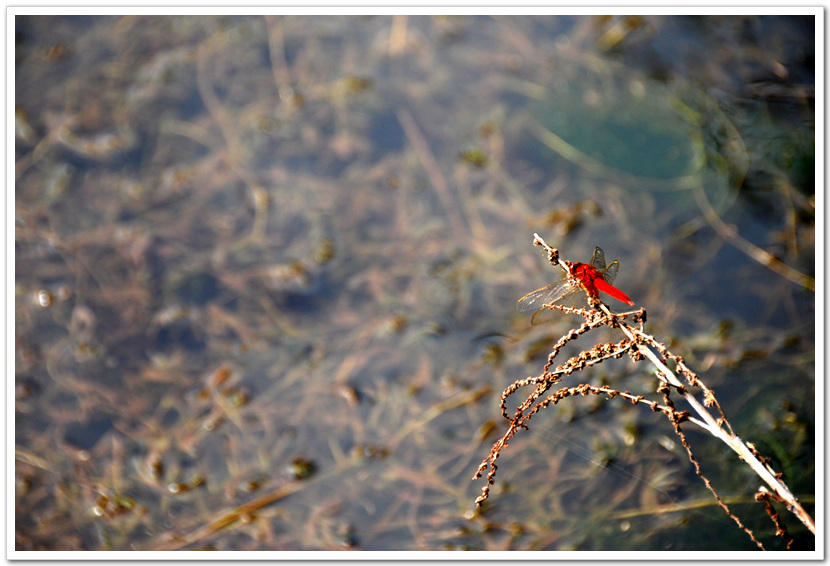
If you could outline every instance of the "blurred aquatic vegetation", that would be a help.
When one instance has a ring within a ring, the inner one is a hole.
[[[525,251],[527,227],[553,226],[570,248],[613,239],[633,292],[664,311],[652,323],[708,375],[742,428],[770,426],[758,448],[799,478],[798,494],[810,494],[814,484],[814,295],[731,254],[723,243],[744,238],[781,263],[812,277],[815,228],[809,81],[761,81],[737,93],[717,88],[746,74],[740,56],[778,58],[795,80],[797,65],[780,56],[795,36],[765,35],[765,51],[740,45],[727,20],[695,20],[694,26],[720,30],[701,85],[637,66],[650,59],[626,55],[638,49],[678,50],[675,30],[691,25],[671,18],[471,17],[32,16],[15,14],[15,549],[185,549],[230,550],[626,549],[740,547],[739,537],[699,536],[703,524],[718,526],[675,444],[643,417],[593,398],[558,408],[555,421],[584,425],[515,439],[517,483],[498,482],[487,516],[474,513],[468,472],[493,434],[493,395],[556,340],[556,329],[532,328],[510,312],[514,294],[544,273]],[[545,93],[556,93],[582,121],[584,131],[546,106]],[[647,379],[619,368],[598,375],[605,384]],[[745,501],[747,481],[726,471],[721,478]],[[629,136],[642,158],[614,145],[612,134]],[[702,179],[704,200],[682,184]],[[723,44],[733,73],[721,77]],[[533,127],[549,113],[554,125]],[[717,216],[700,212],[708,199]],[[604,146],[589,146],[591,131]],[[556,134],[578,154],[543,132]]]
[[[722,216],[735,205],[740,191],[746,192],[745,181],[748,175],[778,179],[778,192],[789,201],[789,208],[799,207],[803,213],[814,214],[814,206],[793,194],[794,187],[785,178],[780,162],[792,164],[791,150],[772,154],[763,145],[748,148],[736,125],[725,115],[717,101],[691,85],[667,87],[664,83],[647,79],[620,65],[590,59],[583,65],[562,65],[578,74],[559,73],[551,87],[536,93],[542,100],[529,110],[527,127],[546,147],[602,182],[623,186],[624,190],[671,192],[680,211],[696,205],[696,215],[679,228],[676,238],[684,239],[700,229],[705,221],[727,241],[756,261],[808,289],[815,289],[815,278],[792,267],[745,238],[722,220]],[[789,148],[804,144],[802,136],[793,131],[794,139],[786,143]],[[795,182],[803,180],[805,168],[796,170]],[[583,57],[567,51],[562,57]],[[749,151],[761,151],[768,155],[751,155]],[[803,188],[810,191],[813,184],[811,179]],[[589,119],[593,126],[585,128]]]

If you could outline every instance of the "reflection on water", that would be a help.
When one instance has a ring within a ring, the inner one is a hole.
[[[586,258],[597,244],[622,263],[616,283],[649,312],[650,332],[667,341],[707,380],[742,436],[775,458],[795,492],[810,505],[814,482],[814,149],[814,25],[811,18],[765,17],[137,17],[15,17],[15,549],[420,550],[646,550],[755,549],[713,504],[665,426],[633,407],[579,399],[538,416],[536,428],[515,439],[504,459],[490,509],[471,513],[480,485],[469,480],[503,423],[497,393],[515,379],[534,374],[568,320],[534,328],[512,308],[517,298],[552,279],[530,242],[537,231],[570,259]],[[690,430],[696,451],[722,495],[750,502],[753,484],[720,444]],[[652,392],[655,382],[622,359],[594,375],[634,391]],[[760,510],[736,510],[770,549],[783,548]],[[789,526],[802,550],[813,548],[813,538],[795,522]]]

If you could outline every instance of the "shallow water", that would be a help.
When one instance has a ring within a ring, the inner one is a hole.
[[[532,242],[536,231],[570,260],[586,261],[597,244],[622,266],[615,283],[650,314],[646,329],[684,358],[714,391],[739,435],[758,446],[812,513],[815,479],[815,330],[814,23],[806,17],[76,17],[16,16],[15,277],[15,549],[130,550],[197,548],[224,550],[753,550],[757,546],[724,515],[697,477],[666,420],[619,400],[573,399],[540,413],[501,456],[496,485],[483,513],[472,512],[484,481],[470,478],[506,425],[498,408],[499,393],[513,381],[539,373],[552,343],[576,323],[572,316],[536,328],[513,308],[518,297],[558,277]],[[720,443],[689,427],[690,442],[714,485],[768,549],[784,548],[753,496],[759,480]],[[652,396],[657,383],[645,366],[622,357],[579,377]],[[813,549],[814,538],[791,516],[784,516],[800,550]]]

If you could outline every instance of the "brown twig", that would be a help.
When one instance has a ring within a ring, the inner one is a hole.
[[[623,313],[614,313],[596,297],[589,296],[590,310],[570,308],[548,303],[542,308],[554,309],[584,317],[585,322],[565,334],[554,346],[540,375],[515,381],[502,392],[500,406],[502,414],[510,423],[508,430],[494,443],[488,456],[480,464],[473,479],[479,479],[488,468],[487,481],[475,503],[479,508],[489,496],[497,470],[496,460],[519,430],[528,428],[528,421],[541,410],[574,395],[605,395],[610,399],[622,397],[636,404],[645,403],[654,411],[663,413],[670,421],[698,475],[726,513],[763,550],[763,545],[729,508],[704,474],[680,425],[687,421],[700,427],[724,442],[773,489],[766,497],[768,513],[775,523],[778,535],[786,539],[786,530],[768,503],[770,498],[783,503],[815,534],[814,521],[771,467],[769,459],[763,457],[751,443],[745,443],[735,434],[713,392],[705,386],[700,377],[688,368],[682,358],[671,353],[668,348],[643,330],[646,314],[644,309]],[[605,386],[596,386],[585,383],[560,389],[544,398],[546,392],[565,377],[612,358],[618,358],[627,353],[635,361],[649,360],[657,369],[656,374],[660,382],[657,392],[663,395],[663,404],[639,395]],[[564,345],[601,326],[607,326],[621,331],[626,337],[616,343],[600,343],[572,357],[551,371],[554,361]],[[557,250],[549,246],[535,233],[533,244],[545,249],[550,263],[563,268],[569,274],[568,262],[561,260]],[[526,386],[535,387],[510,418],[506,399]],[[690,406],[693,412],[676,410],[670,392],[677,392]],[[685,385],[667,365],[668,360],[673,363],[676,371],[686,379]],[[701,390],[704,402],[700,402],[688,388]],[[710,406],[716,410],[717,418],[709,410]]]

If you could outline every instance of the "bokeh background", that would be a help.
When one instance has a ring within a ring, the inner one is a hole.
[[[578,321],[568,315],[540,327],[514,308],[518,297],[559,277],[531,241],[536,231],[568,259],[586,261],[597,244],[622,265],[615,284],[649,312],[647,330],[673,350],[713,389],[736,431],[766,455],[811,513],[815,495],[815,20],[814,16],[164,16],[15,16],[15,233],[14,548],[18,550],[756,550],[707,493],[665,418],[621,400],[574,399],[538,414],[502,455],[496,485],[483,511],[473,509],[484,482],[471,477],[507,424],[498,411],[499,393],[513,381],[540,373],[552,343]],[[769,549],[784,548],[753,494],[761,482],[725,445],[687,425],[690,442],[717,491]],[[571,378],[653,396],[657,381],[647,368],[624,357]],[[813,535],[781,508],[797,550],[813,550]]]

